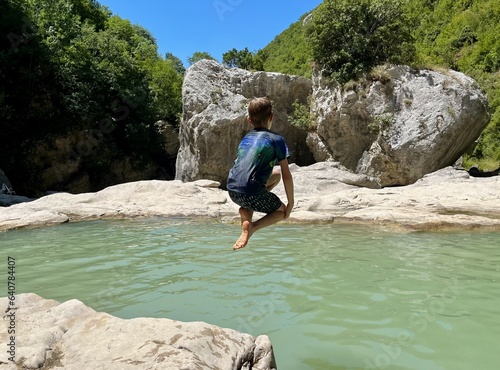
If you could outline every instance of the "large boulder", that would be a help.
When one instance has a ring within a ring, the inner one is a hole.
[[[381,186],[402,185],[410,184],[427,174],[453,164],[475,141],[489,121],[487,98],[472,78],[451,70],[440,72],[428,70],[413,70],[409,66],[383,66],[366,81],[343,86],[331,85],[317,72],[313,77],[313,115],[317,117],[317,129],[309,133],[307,141],[317,161],[337,161],[351,171],[377,178]]]
[[[251,127],[246,120],[248,99],[253,97],[266,96],[273,100],[274,116],[273,130],[282,135],[286,141],[290,151],[290,160],[300,165],[308,165],[314,163],[314,159],[306,143],[307,132],[290,124],[288,117],[294,113],[294,102],[305,105],[312,91],[312,81],[305,78],[277,73],[259,72],[254,73],[238,68],[228,69],[213,60],[201,60],[190,67],[186,73],[182,89],[183,103],[183,118],[180,130],[180,146],[176,166],[176,179],[184,181],[193,181],[199,179],[208,179],[219,181],[224,187],[226,178],[235,158],[238,144]]]
[[[145,318],[123,319],[96,311],[77,300],[72,300],[61,303],[28,293],[16,295],[14,302],[5,297],[0,299],[0,306],[4,315],[4,324],[0,329],[0,342],[6,344],[0,355],[0,369],[46,369],[53,368],[86,370],[103,369],[111,370],[140,369],[162,369],[166,370],[191,369],[210,369],[243,370],[254,369],[271,370],[276,368],[271,342],[266,335],[257,337],[201,322],[183,322],[159,318]],[[15,303],[15,308],[9,305],[9,301]]]

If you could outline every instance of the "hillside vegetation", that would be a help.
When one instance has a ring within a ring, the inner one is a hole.
[[[262,68],[266,71],[273,71],[302,76],[310,78],[312,74],[313,51],[304,31],[304,25],[307,15],[304,15],[299,21],[292,24],[288,29],[284,31],[265,47],[257,53],[264,60]]]
[[[403,11],[398,16],[403,22],[396,24],[397,19],[387,17],[378,23],[389,22],[382,25],[380,33],[383,37],[377,41],[387,50],[391,44],[397,46],[411,39],[401,39],[402,32],[386,32],[388,27],[402,27],[404,33],[411,27],[411,36],[412,48],[402,48],[401,51],[388,52],[382,60],[379,54],[373,54],[372,62],[403,62],[417,67],[434,69],[449,68],[462,72],[474,78],[488,95],[491,112],[491,122],[484,131],[472,155],[466,158],[466,164],[479,163],[483,170],[498,168],[500,160],[500,36],[500,0],[405,0],[401,1],[375,0],[326,0],[306,19],[306,14],[277,37],[268,45],[255,54],[264,56],[263,70],[294,74],[310,77],[313,64],[326,63],[317,56],[332,50],[332,44],[337,48],[336,53],[330,53],[331,58],[338,62],[339,67],[330,72],[341,72],[341,67],[353,62],[352,72],[366,72],[363,68],[369,64],[363,59],[370,51],[361,54],[362,48],[355,50],[357,40],[368,48],[376,43],[373,30],[365,25],[370,23],[369,12],[362,7],[369,7],[382,9],[379,14],[390,11],[385,3],[393,3],[399,5]],[[315,22],[330,26],[328,30],[321,29],[315,40],[310,29],[316,27]],[[351,75],[351,78],[359,77],[362,73]],[[355,10],[366,10],[357,14]],[[410,59],[404,59],[407,55],[411,55]],[[355,34],[348,35],[353,29]],[[352,21],[351,27],[345,27]],[[336,12],[327,12],[332,9]]]

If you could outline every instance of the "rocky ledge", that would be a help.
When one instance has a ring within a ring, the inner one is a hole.
[[[137,318],[125,320],[101,312],[97,312],[77,300],[71,300],[63,303],[45,299],[35,294],[17,294],[15,302],[17,309],[4,310],[9,304],[8,298],[0,298],[0,308],[5,312],[4,323],[0,329],[0,343],[7,343],[0,353],[0,369],[40,369],[93,370],[160,369],[167,370],[192,369],[245,370],[254,369],[267,370],[276,369],[272,346],[267,336],[255,337],[229,329],[224,329],[202,322],[182,322],[161,318]],[[8,343],[11,335],[7,331],[10,319],[11,315],[15,318],[15,343],[12,347],[16,362],[9,361],[10,356]]]
[[[33,368],[96,369],[195,369],[276,369],[271,343],[266,336],[253,337],[230,329],[222,329],[206,323],[186,323],[165,319],[141,318],[125,320],[95,311],[76,300],[60,303],[31,294],[16,295],[16,354],[17,364],[9,363],[7,351],[0,352],[0,369]],[[306,167],[290,166],[294,177],[296,205],[288,222],[340,222],[391,225],[407,230],[444,229],[487,229],[500,230],[500,176],[473,177],[466,171],[448,167],[427,175],[409,186],[378,188],[377,181],[367,176],[350,173],[334,162],[321,162]],[[96,193],[77,194],[57,193],[34,200],[16,196],[0,195],[0,204],[11,205],[0,209],[0,230],[57,224],[65,222],[107,218],[158,217],[204,217],[226,222],[238,222],[238,207],[230,201],[226,191],[219,188],[219,183],[211,180],[198,180],[193,182],[169,181],[141,181],[112,186]],[[0,329],[0,342],[8,343],[9,337],[7,331],[10,311],[5,309],[4,324]],[[283,186],[279,185],[275,192],[285,200]],[[7,298],[0,298],[0,309],[7,308]]]
[[[473,177],[466,171],[447,167],[427,175],[409,186],[378,188],[377,181],[365,175],[359,175],[343,170],[336,162],[320,162],[310,166],[300,167],[292,164],[291,169],[294,177],[296,205],[288,222],[352,222],[392,225],[407,229],[488,228],[500,230],[500,176]],[[43,226],[73,221],[109,218],[154,217],[204,217],[226,222],[238,221],[238,208],[229,198],[226,191],[219,188],[219,183],[211,180],[199,180],[191,182],[151,180],[120,184],[95,193],[78,194],[56,193],[34,200],[19,197],[3,195],[0,203],[8,204],[10,199],[13,205],[0,209],[0,230],[4,230],[30,226]],[[281,184],[274,190],[285,201],[284,190]]]

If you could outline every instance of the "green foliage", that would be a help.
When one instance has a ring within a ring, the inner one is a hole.
[[[374,118],[373,122],[369,123],[368,127],[371,132],[378,133],[383,131],[390,127],[394,124],[395,120],[395,118],[393,114],[384,113],[384,114],[379,115],[374,117]]]
[[[294,126],[302,129],[307,130],[311,129],[314,125],[314,118],[311,113],[310,108],[308,105],[301,104],[300,102],[296,101],[292,104],[293,112],[288,118],[289,122]]]
[[[248,70],[264,70],[262,58],[262,54],[254,53],[250,52],[247,48],[238,51],[238,50],[234,48],[223,54],[223,62],[226,67],[232,68],[236,67]]]
[[[398,63],[405,63],[411,61],[413,54],[412,23],[404,12],[403,1],[396,0],[325,0],[316,10],[308,27],[308,34],[312,47],[314,60],[321,67],[325,74],[342,83],[354,78],[362,73],[368,72],[374,67],[385,62]]]
[[[179,66],[172,64],[171,60],[157,60],[151,69],[151,74],[149,86],[151,94],[154,111],[157,112],[157,118],[170,122],[175,126],[178,126],[180,122],[180,116],[182,112],[182,99],[181,101],[183,77],[184,73],[180,73]]]
[[[188,58],[188,63],[191,65],[203,59],[216,60],[215,58],[211,56],[208,52],[194,52],[192,56]]]
[[[165,60],[170,63],[179,74],[183,76],[186,71],[186,69],[184,65],[180,59],[171,53],[169,52],[167,52],[165,56]]]
[[[468,74],[473,74],[479,72],[488,74],[497,72],[500,67],[500,41],[498,37],[500,30],[500,3],[496,1],[476,1],[465,11],[450,15],[449,22],[443,24],[441,31],[433,43],[423,44],[417,43],[418,49],[422,59],[456,69]],[[435,14],[430,14],[429,18],[433,18]]]
[[[306,38],[305,30],[303,23],[308,15],[304,15],[300,20],[292,24],[287,30],[283,31],[280,35],[276,36],[274,40],[256,54],[263,60],[263,69],[266,71],[271,71],[307,77],[312,77],[312,50],[310,44]]]
[[[52,135],[75,131],[94,132],[99,129],[99,122],[111,122],[105,136],[101,131],[100,139],[108,158],[106,162],[125,156],[139,160],[152,160],[161,150],[161,143],[153,125],[160,118],[178,126],[181,110],[181,89],[183,76],[177,59],[172,54],[163,60],[158,54],[155,40],[147,30],[111,14],[95,0],[5,0],[0,3],[0,35],[7,35],[0,38],[0,137],[3,146],[0,165],[10,176],[18,191],[27,193],[38,186],[39,180],[36,165],[27,159],[34,145]],[[82,168],[90,168],[97,155],[88,156],[78,153]]]
[[[500,166],[500,161],[499,159],[487,158],[481,158],[479,159],[475,157],[464,156],[464,158],[462,164],[463,167],[468,169],[475,166],[481,171],[493,171],[499,168]]]

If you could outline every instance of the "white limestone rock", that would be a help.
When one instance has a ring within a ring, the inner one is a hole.
[[[183,322],[162,318],[145,318],[123,319],[96,311],[76,299],[61,303],[43,298],[35,294],[17,294],[15,302],[17,309],[8,312],[15,312],[16,321],[15,348],[15,365],[8,359],[9,355],[5,350],[0,352],[0,369],[14,369],[63,368],[67,370],[89,370],[104,369],[108,370],[147,369],[177,370],[182,369],[242,370],[249,369],[271,370],[276,368],[272,345],[267,336],[254,337],[231,329],[225,329],[202,322]],[[0,327],[0,343],[8,343],[7,324]],[[0,298],[0,307],[3,311],[8,306],[8,298]]]
[[[290,124],[287,117],[293,113],[292,104],[296,101],[306,106],[308,97],[311,93],[312,83],[309,79],[277,73],[261,72],[250,72],[239,68],[228,69],[213,60],[202,60],[190,66],[185,75],[182,92],[183,102],[183,117],[179,133],[180,145],[176,166],[176,179],[186,182],[202,179],[210,179],[225,184],[228,173],[235,159],[238,145],[243,137],[251,128],[246,119],[248,100],[253,97],[268,96],[273,102],[274,121],[273,129],[284,137],[289,148],[291,161],[303,165],[313,164],[314,159],[306,143],[307,132]]]
[[[461,73],[450,70],[443,72],[427,70],[413,70],[409,67],[389,65],[381,69],[381,77],[377,80],[359,82],[347,90],[343,87],[329,84],[317,72],[313,77],[313,113],[317,118],[317,129],[308,135],[307,142],[317,161],[334,160],[353,172],[376,178],[381,186],[409,185],[427,174],[451,165],[473,144],[489,121],[487,98],[473,79]]]
[[[464,228],[500,228],[500,176],[484,177],[472,177],[465,171],[447,167],[427,175],[410,185],[397,187],[377,188],[377,182],[370,176],[355,174],[344,169],[336,162],[325,162],[303,167],[292,164],[290,168],[294,179],[295,195],[295,205],[288,222],[351,222],[380,223],[382,213],[392,215],[384,218],[382,222],[411,227],[434,228],[441,223],[447,227]],[[76,194],[56,193],[35,200],[0,208],[0,231],[29,226],[43,226],[72,221],[111,218],[160,217],[198,217],[214,219],[232,223],[238,223],[238,206],[231,201],[226,191],[215,186],[219,183],[209,180],[199,180],[192,182],[150,180],[128,183],[112,186],[95,193]],[[286,197],[282,181],[273,191],[286,203]],[[413,211],[419,211],[418,216],[409,217]]]

